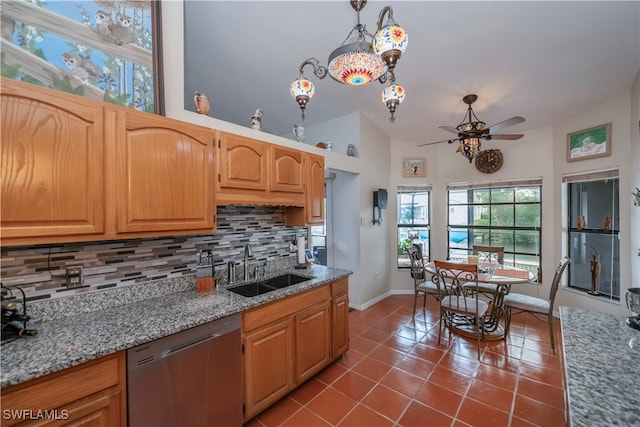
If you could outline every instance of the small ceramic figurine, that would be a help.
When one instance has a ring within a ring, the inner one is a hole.
[[[577,219],[577,223],[576,226],[577,230],[582,230],[584,226],[584,219],[582,215],[579,215]]]
[[[261,121],[263,112],[261,109],[257,109],[253,116],[251,118],[251,128],[258,130],[262,129]]]
[[[348,144],[347,149],[347,156],[356,157],[357,157],[357,149],[355,145],[353,144]]]
[[[604,230],[606,231],[610,231],[611,223],[611,219],[609,215],[608,214],[605,218],[604,225]]]
[[[210,104],[207,96],[200,92],[196,91],[194,94],[194,100],[196,112],[200,114],[209,115],[210,111]]]
[[[297,141],[302,142],[304,142],[304,134],[305,130],[303,126],[300,124],[294,124],[293,131],[293,133]]]
[[[593,295],[597,295],[599,294],[597,290],[597,280],[600,273],[600,264],[596,255],[594,253],[592,256],[591,265],[591,269],[590,267],[592,282],[592,287],[591,291],[588,292]]]

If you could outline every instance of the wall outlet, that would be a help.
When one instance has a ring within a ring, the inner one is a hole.
[[[77,287],[83,285],[83,272],[82,274],[83,266],[70,266],[66,268],[66,287]]]

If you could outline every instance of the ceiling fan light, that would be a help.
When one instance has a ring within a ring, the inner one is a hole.
[[[380,57],[373,52],[369,44],[364,41],[360,40],[355,42],[343,45],[333,51],[330,56],[328,68],[330,76],[337,81],[344,84],[354,86],[361,86],[376,80],[386,72],[387,68]]]
[[[467,159],[468,159],[471,164],[480,151],[481,146],[481,142],[480,138],[465,138],[461,140],[460,139],[460,143],[458,151]]]

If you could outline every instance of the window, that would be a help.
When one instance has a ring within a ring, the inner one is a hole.
[[[569,287],[595,294],[616,299],[620,298],[619,267],[620,250],[618,237],[619,231],[619,182],[617,170],[562,178],[567,183],[568,207],[568,255],[572,261],[568,268],[568,279]]]
[[[430,240],[429,235],[430,225],[430,194],[431,186],[427,187],[399,187],[397,197],[397,222],[398,226],[397,243],[397,253],[398,267],[403,268],[410,268],[410,261],[406,252],[406,248],[413,244],[419,244],[422,249],[422,254],[425,259],[429,259],[430,247]]]
[[[504,247],[505,254],[504,258],[505,264],[525,269],[537,274],[540,265],[541,243],[541,180],[530,180],[525,182],[504,183],[480,186],[448,186],[448,255],[450,259],[465,257],[471,253],[473,245],[496,246]]]

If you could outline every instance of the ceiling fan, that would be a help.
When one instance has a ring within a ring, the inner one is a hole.
[[[440,126],[438,128],[457,134],[457,138],[421,144],[417,146],[425,146],[445,142],[452,143],[459,140],[459,146],[456,152],[460,152],[471,163],[480,151],[482,140],[517,140],[523,137],[523,134],[496,134],[491,132],[522,123],[526,120],[523,117],[515,116],[491,126],[486,126],[486,123],[478,119],[473,111],[471,105],[479,98],[474,94],[470,94],[463,97],[463,102],[468,105],[467,112],[462,122],[457,127],[447,126]]]

